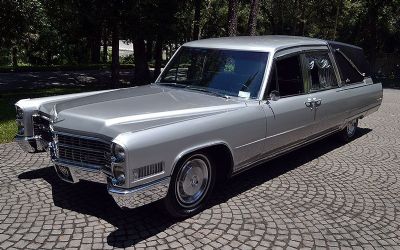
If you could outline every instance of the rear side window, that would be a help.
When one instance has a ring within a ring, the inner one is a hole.
[[[299,54],[295,56],[293,56],[283,59],[277,60],[275,65],[276,69],[275,74],[277,74],[271,78],[276,79],[277,83],[277,89],[281,97],[296,95],[304,93],[304,87]]]
[[[326,53],[308,53],[310,54],[305,54],[304,59],[304,66],[306,74],[307,89],[311,90],[309,92],[324,90],[337,87],[338,85],[336,77],[329,55]]]
[[[336,51],[335,52],[335,58],[338,65],[339,69],[342,79],[344,82],[344,84],[352,84],[362,82],[365,78],[357,72],[357,71],[348,61],[343,55]]]

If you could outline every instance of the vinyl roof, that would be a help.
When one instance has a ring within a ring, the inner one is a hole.
[[[228,37],[205,39],[192,41],[184,44],[183,46],[194,47],[210,48],[231,49],[251,50],[260,51],[273,51],[285,48],[299,46],[310,45],[321,46],[327,45],[327,42],[323,40],[313,38],[293,36],[288,36],[270,35],[268,36],[244,36]]]

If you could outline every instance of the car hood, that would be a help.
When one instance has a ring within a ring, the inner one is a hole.
[[[55,118],[53,125],[56,131],[62,131],[101,135],[110,138],[115,138],[118,134],[126,132],[133,132],[164,125],[235,110],[246,106],[245,102],[238,100],[228,99],[199,92],[174,88],[165,87],[157,85],[149,85],[145,86],[118,90],[94,95],[58,103],[52,109],[53,119]],[[51,107],[43,107],[47,110]]]

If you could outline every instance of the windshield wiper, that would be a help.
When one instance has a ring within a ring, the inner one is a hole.
[[[181,88],[185,88],[188,86],[184,84],[181,84],[173,82],[164,82],[166,83],[162,82],[164,83],[157,83],[157,84],[165,86],[176,87]]]
[[[185,87],[188,89],[202,92],[214,95],[215,96],[222,97],[226,99],[227,99],[231,98],[227,95],[225,95],[215,91],[212,91],[206,88],[204,88],[192,86],[188,85],[190,86]]]

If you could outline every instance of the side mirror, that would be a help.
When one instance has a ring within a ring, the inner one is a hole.
[[[269,95],[270,100],[274,101],[278,101],[280,99],[280,95],[278,91],[277,90],[273,90]]]

